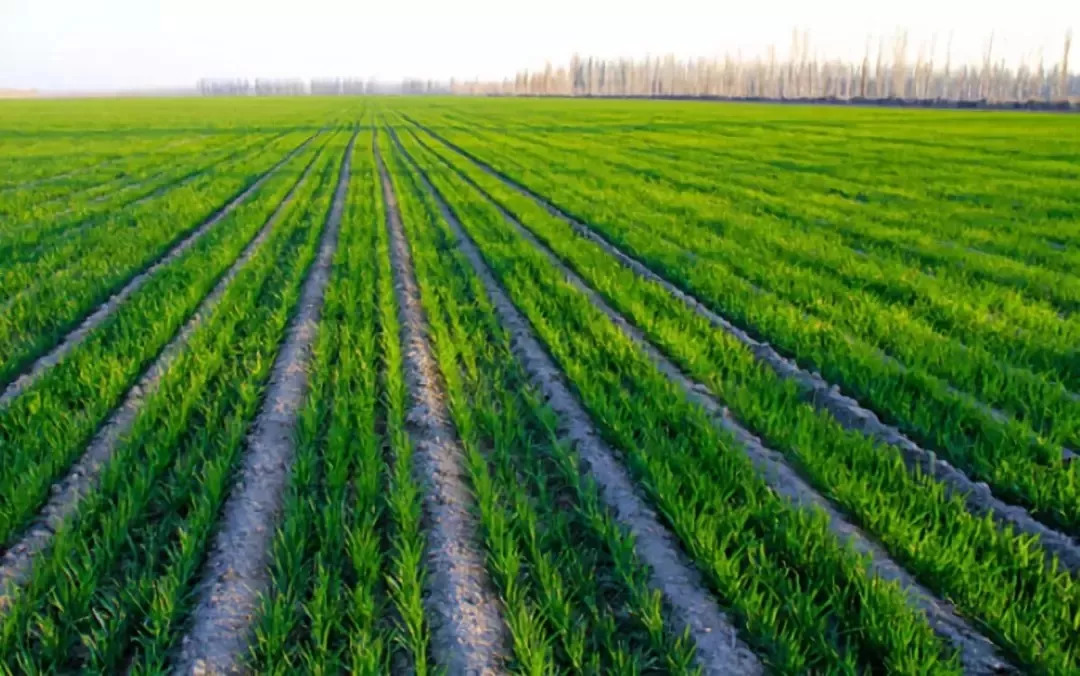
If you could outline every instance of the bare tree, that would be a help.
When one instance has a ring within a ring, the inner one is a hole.
[[[1066,32],[1063,55],[1059,77],[1058,92],[1061,100],[1068,101],[1070,93],[1068,85],[1068,81],[1069,73],[1068,68],[1072,34],[1071,29]]]

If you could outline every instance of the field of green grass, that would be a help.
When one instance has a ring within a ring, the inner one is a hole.
[[[1073,115],[642,101],[342,97],[338,98],[0,101],[0,673],[733,673],[1080,673],[1080,150],[1080,118]]]

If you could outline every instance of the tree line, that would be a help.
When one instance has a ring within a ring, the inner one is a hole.
[[[1066,33],[1060,57],[1048,63],[1040,57],[1037,63],[1010,64],[995,55],[993,36],[988,40],[980,63],[953,64],[950,45],[943,60],[936,60],[936,43],[927,51],[921,47],[911,59],[907,31],[898,31],[889,44],[879,39],[875,53],[869,39],[862,60],[822,59],[811,54],[809,34],[795,31],[788,56],[781,58],[771,46],[764,56],[747,59],[739,57],[684,59],[671,56],[608,59],[575,55],[566,64],[522,71],[500,80],[452,79],[448,82],[411,78],[393,82],[354,78],[278,79],[201,79],[196,86],[199,93],[206,96],[263,96],[401,94],[432,94],[597,97],[674,97],[781,100],[876,101],[1008,104],[1080,105],[1080,76],[1070,73],[1071,32]]]
[[[449,84],[431,80],[407,79],[397,82],[383,82],[372,79],[344,78],[290,79],[254,79],[204,78],[198,81],[196,88],[199,94],[205,96],[319,96],[385,94],[450,94]]]
[[[1066,34],[1061,59],[1053,63],[1011,65],[993,55],[993,38],[989,41],[981,64],[954,64],[948,56],[943,62],[935,62],[933,48],[910,59],[907,32],[899,32],[889,47],[882,39],[873,58],[869,41],[863,60],[853,63],[837,59],[823,60],[810,55],[808,34],[795,32],[790,56],[781,60],[773,47],[762,57],[747,60],[729,56],[719,59],[680,59],[672,55],[659,57],[607,59],[574,55],[567,64],[535,71],[523,70],[500,81],[451,81],[451,92],[463,95],[693,97],[789,100],[881,100],[1006,103],[1052,103],[1080,99],[1080,77],[1069,72],[1071,33]]]

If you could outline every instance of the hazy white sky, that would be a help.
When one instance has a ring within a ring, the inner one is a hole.
[[[604,56],[640,56],[672,52],[681,56],[715,56],[726,52],[756,55],[773,43],[781,55],[788,53],[792,28],[808,29],[816,51],[823,56],[861,57],[868,34],[891,36],[899,26],[909,29],[910,58],[937,33],[938,57],[942,59],[952,30],[954,59],[976,60],[989,34],[995,33],[995,53],[1014,62],[1022,57],[1034,62],[1043,47],[1048,62],[1060,60],[1065,28],[1080,28],[1080,0],[704,0],[451,0],[0,0],[0,87],[62,89],[107,89],[158,86],[191,86],[199,77],[295,77],[346,76],[398,78],[498,77],[524,67],[542,66],[546,59],[563,63],[573,51]],[[1079,47],[1073,49],[1073,63],[1080,62]]]

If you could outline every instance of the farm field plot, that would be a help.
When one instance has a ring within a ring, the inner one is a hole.
[[[329,97],[0,103],[0,673],[970,673],[1080,673],[1080,118],[1063,115],[633,101]]]

